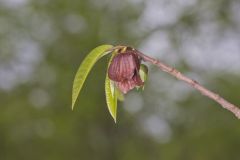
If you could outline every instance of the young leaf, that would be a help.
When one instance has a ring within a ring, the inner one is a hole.
[[[141,64],[139,72],[141,80],[145,83],[147,79],[148,75],[148,67],[146,65],[142,64]],[[137,89],[141,89],[144,90],[144,85],[140,87],[137,87]]]
[[[114,84],[114,82],[109,79],[108,74],[108,69],[107,72],[105,82],[105,93],[107,105],[109,111],[115,122],[116,124],[117,112],[117,103],[118,97],[120,94],[120,90],[118,94],[118,90]],[[116,50],[114,51],[113,51],[112,55],[109,61],[108,66],[109,67],[113,58],[117,53],[117,50]]]
[[[100,58],[109,53],[111,52],[106,51],[114,46],[108,45],[101,45],[92,50],[83,61],[80,66],[75,76],[73,84],[72,93],[72,109],[73,109],[78,96],[87,77],[87,76],[94,65]]]
[[[115,86],[117,97],[117,99],[120,101],[124,101],[124,94],[116,87]]]
[[[105,92],[106,100],[108,108],[109,111],[115,122],[116,124],[117,110],[117,94],[116,89],[113,83],[113,81],[112,83],[108,76],[108,74],[106,75],[105,84]]]

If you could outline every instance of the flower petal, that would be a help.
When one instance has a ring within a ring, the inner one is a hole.
[[[127,81],[120,82],[116,82],[116,85],[121,92],[125,94],[136,86],[134,80],[125,80]]]
[[[124,53],[121,53],[115,56],[112,61],[109,67],[108,72],[109,78],[114,81],[119,82],[126,80],[131,80],[134,75],[136,68],[140,67],[138,65],[139,63],[137,58],[135,54],[128,52]]]

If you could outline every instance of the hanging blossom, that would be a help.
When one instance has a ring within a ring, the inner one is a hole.
[[[144,85],[144,83],[141,78],[139,73],[140,69],[141,60],[140,59],[136,53],[136,51],[131,49],[127,49],[126,51],[121,52],[121,51],[115,56],[113,58],[108,69],[108,75],[109,77],[115,84],[120,91],[125,94],[129,91],[136,87],[140,87]]]
[[[144,85],[147,79],[148,71],[147,66],[144,65],[140,56],[138,51],[131,47],[125,46],[118,46],[114,47],[110,45],[103,45],[96,48],[89,53],[83,61],[78,70],[75,77],[73,85],[72,100],[72,110],[76,102],[77,98],[88,75],[95,63],[104,56],[110,54],[111,56],[108,64],[108,68],[105,80],[105,93],[107,105],[109,111],[115,122],[116,122],[117,110],[117,100],[124,101],[124,94],[128,93],[131,90],[135,88],[143,90],[144,89]]]

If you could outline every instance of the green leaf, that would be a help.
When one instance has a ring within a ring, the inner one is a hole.
[[[112,48],[114,46],[110,45],[101,45],[92,50],[86,57],[81,64],[75,76],[73,84],[72,93],[72,109],[73,109],[78,96],[87,77],[87,76],[94,65],[97,61],[105,55],[111,52],[107,51],[107,50]]]
[[[141,64],[139,72],[141,79],[143,82],[146,82],[148,75],[148,67],[146,65],[142,64]]]
[[[141,64],[139,72],[141,80],[145,83],[147,79],[148,75],[148,67],[146,65],[142,64]],[[138,91],[140,89],[143,90],[144,90],[145,84],[144,85],[140,87],[136,87]]]
[[[109,112],[113,118],[116,124],[117,112],[117,106],[118,94],[118,90],[114,84],[114,82],[109,79],[108,74],[108,70],[107,70],[105,82],[105,93],[107,105]],[[108,64],[108,69],[110,65],[113,58],[117,53],[117,51],[115,51],[113,52]]]
[[[117,99],[120,101],[124,101],[124,94],[116,87],[115,86],[117,97]]]
[[[106,100],[108,108],[109,111],[115,122],[116,124],[117,110],[117,94],[116,89],[112,81],[109,78],[107,73],[105,81],[105,90]]]

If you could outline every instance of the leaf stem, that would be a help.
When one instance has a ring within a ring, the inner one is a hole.
[[[177,70],[175,68],[171,67],[156,59],[148,56],[138,51],[137,51],[139,56],[145,61],[149,62],[155,65],[163,71],[168,73],[177,78],[177,79],[185,82],[197,90],[202,94],[217,102],[218,103],[224,108],[228,110],[234,114],[239,120],[240,118],[240,108],[229,102],[217,94],[209,90],[201,85],[196,81],[187,77]]]

